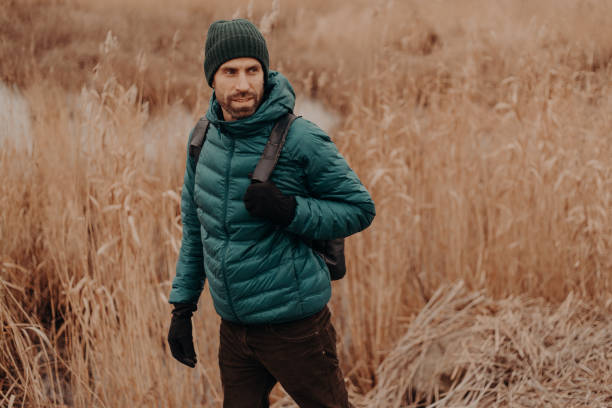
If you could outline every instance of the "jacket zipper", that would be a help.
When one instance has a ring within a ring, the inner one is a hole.
[[[229,197],[229,186],[231,170],[231,165],[233,157],[235,145],[234,139],[230,137],[230,155],[226,172],[225,179],[224,202],[223,223],[225,234],[225,246],[223,256],[221,269],[223,274],[224,283],[230,308],[237,322],[241,322],[240,321],[234,307],[227,278],[226,269],[226,259],[229,248],[229,229],[227,223],[227,216]]]

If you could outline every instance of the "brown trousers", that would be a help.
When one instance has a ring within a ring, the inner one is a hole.
[[[345,408],[350,407],[342,373],[339,366],[336,350],[336,332],[330,320],[330,311],[326,306],[322,311],[305,319],[283,324],[248,326],[222,321],[220,329],[219,363],[224,394],[223,408],[262,408],[269,407],[269,395],[277,380],[301,408]]]

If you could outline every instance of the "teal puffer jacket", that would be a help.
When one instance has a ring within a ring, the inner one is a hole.
[[[244,324],[279,323],[304,318],[321,310],[331,297],[330,277],[325,263],[300,237],[315,239],[329,239],[348,236],[366,228],[375,216],[374,204],[368,192],[327,135],[312,122],[299,118],[292,124],[279,160],[271,179],[285,195],[295,195],[297,205],[294,219],[289,226],[280,229],[265,219],[252,217],[245,208],[243,197],[250,182],[248,175],[254,170],[274,124],[279,117],[293,110],[295,99],[294,91],[286,78],[279,73],[271,71],[268,78],[265,100],[251,117],[231,122],[224,122],[219,105],[213,94],[207,116],[211,124],[194,173],[192,159],[188,155],[182,193],[181,211],[183,226],[182,244],[169,299],[171,303],[196,303],[207,278],[216,311],[223,319]]]

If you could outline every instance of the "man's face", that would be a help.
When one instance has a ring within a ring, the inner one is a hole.
[[[230,60],[221,65],[213,77],[213,87],[218,101],[221,106],[225,121],[232,121],[250,116],[256,111],[262,100],[264,89],[264,73],[260,62],[256,59],[248,57],[243,57]]]

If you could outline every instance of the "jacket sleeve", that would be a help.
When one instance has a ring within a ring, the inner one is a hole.
[[[309,196],[296,196],[296,208],[295,217],[287,228],[288,231],[309,239],[331,239],[345,237],[367,228],[371,223],[375,215],[375,207],[372,198],[355,173],[349,166],[327,134],[313,124],[303,120],[306,124],[304,134],[298,134],[299,142],[297,147],[300,159],[305,165],[306,184],[309,191]],[[297,120],[294,125],[298,124]]]
[[[173,280],[169,299],[169,303],[197,303],[204,286],[205,278],[203,260],[203,248],[201,239],[200,224],[197,216],[194,195],[195,162],[187,151],[186,167],[181,197],[182,241],[176,268],[176,275]]]

